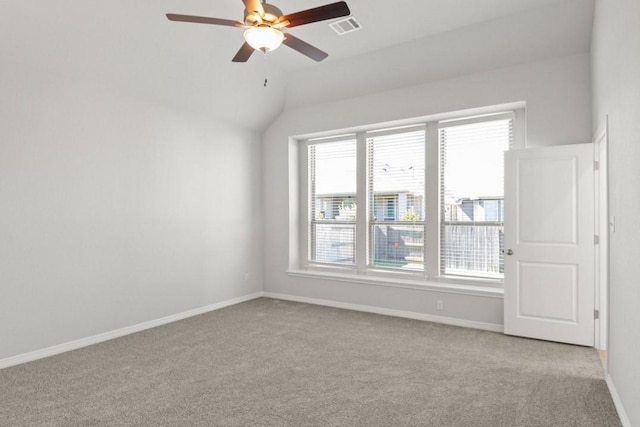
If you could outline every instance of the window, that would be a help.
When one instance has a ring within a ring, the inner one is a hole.
[[[425,129],[418,130],[384,133],[370,133],[366,135],[369,190],[368,200],[372,201],[369,218],[369,230],[370,254],[369,265],[393,269],[424,270],[424,239],[425,231],[424,208],[425,172],[424,168],[425,148]]]
[[[310,145],[309,150],[310,192],[311,197],[310,216],[310,239],[311,245],[310,260],[317,262],[350,265],[355,265],[356,193],[356,139],[351,139]]]
[[[482,116],[429,123],[392,129],[366,131],[340,137],[310,140],[306,143],[308,214],[306,225],[306,259],[310,268],[331,267],[368,275],[386,271],[392,274],[402,273],[435,280],[463,277],[501,280],[503,276],[503,243],[504,201],[503,154],[512,146],[514,113],[498,113]]]
[[[512,119],[506,118],[501,120],[495,120],[466,123],[443,123],[439,125],[441,183],[440,187],[441,227],[440,233],[441,255],[441,274],[497,278],[503,278],[504,193],[503,157],[512,140]]]

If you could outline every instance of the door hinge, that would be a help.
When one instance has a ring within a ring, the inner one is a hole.
[[[599,169],[599,165],[600,167],[599,161],[594,161],[594,171],[598,171]]]
[[[599,310],[595,309],[594,312],[594,319],[599,319]]]
[[[600,243],[599,235],[594,235],[594,244],[596,244],[596,245]]]

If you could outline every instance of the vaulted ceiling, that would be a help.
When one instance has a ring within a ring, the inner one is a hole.
[[[211,1],[197,0],[59,0],[47,2],[39,0],[0,0],[0,58],[3,64],[30,68],[70,78],[84,84],[105,86],[129,95],[236,124],[260,131],[284,108],[325,99],[331,91],[352,96],[375,87],[384,89],[403,79],[413,83],[548,57],[588,51],[593,13],[593,0],[347,0],[353,16],[363,29],[339,36],[324,22],[292,28],[291,33],[329,53],[327,61],[316,63],[285,46],[265,55],[253,55],[248,63],[232,63],[231,59],[242,43],[242,30],[238,28],[171,22],[164,17],[167,12],[242,20],[243,5],[240,0]],[[315,0],[272,0],[285,14],[333,2]],[[357,68],[376,69],[363,77],[345,75],[344,81],[338,78]],[[312,84],[319,79],[328,87]]]

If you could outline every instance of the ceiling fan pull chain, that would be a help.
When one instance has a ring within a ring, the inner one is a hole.
[[[263,70],[265,78],[264,81],[264,85],[265,89],[267,87],[268,79],[267,80],[268,74],[267,53],[265,51],[264,54]]]

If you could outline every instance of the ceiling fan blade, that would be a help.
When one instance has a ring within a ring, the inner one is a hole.
[[[257,12],[261,17],[265,14],[264,9],[260,0],[243,0],[243,2],[247,11],[251,14],[255,12]]]
[[[286,34],[283,43],[289,47],[303,54],[317,62],[324,60],[328,55],[327,53],[290,34]]]
[[[254,48],[250,46],[247,42],[245,42],[237,53],[232,60],[232,62],[247,62],[250,57],[254,51]]]
[[[282,21],[289,20],[289,28],[301,25],[350,15],[350,10],[344,1],[338,2],[298,12],[281,17],[278,21]]]
[[[195,16],[188,15],[174,14],[170,13],[166,14],[167,18],[172,21],[207,24],[229,26],[244,27],[245,25],[241,22],[232,20],[215,18]]]

